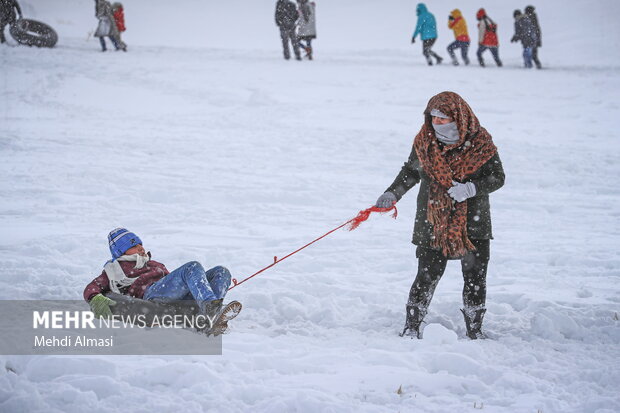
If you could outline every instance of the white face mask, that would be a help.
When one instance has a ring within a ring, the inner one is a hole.
[[[144,256],[137,254],[133,254],[135,255],[123,255],[116,260],[121,261],[135,261],[136,263],[135,267],[134,268],[138,269],[142,268],[149,262],[150,258],[148,254]]]
[[[460,137],[457,127],[455,122],[444,124],[433,124],[433,128],[434,128],[437,139],[445,145],[449,145],[457,143]]]

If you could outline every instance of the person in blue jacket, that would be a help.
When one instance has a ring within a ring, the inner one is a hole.
[[[412,36],[412,43],[415,43],[415,39],[419,32],[423,45],[423,54],[427,61],[428,65],[433,65],[431,57],[432,55],[436,60],[437,64],[441,63],[443,59],[433,51],[431,49],[437,38],[437,27],[434,15],[428,12],[426,5],[423,3],[419,3],[416,8],[416,13],[418,18],[415,30]]]

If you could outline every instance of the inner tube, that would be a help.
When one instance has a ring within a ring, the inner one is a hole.
[[[11,24],[9,31],[11,35],[18,43],[29,46],[44,47],[53,48],[58,40],[58,36],[52,27],[44,23],[35,20],[25,19],[20,19]]]

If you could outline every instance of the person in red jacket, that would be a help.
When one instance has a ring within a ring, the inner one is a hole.
[[[124,12],[123,5],[117,2],[112,4],[112,7],[113,15],[117,28],[119,32],[123,32],[126,30],[124,18]]]
[[[118,2],[112,3],[112,10],[114,21],[118,31],[118,36],[119,43],[124,46],[124,51],[126,51],[127,47],[125,43],[121,40],[121,33],[126,31],[125,21],[124,16],[124,9],[122,4]]]
[[[498,53],[499,44],[497,34],[497,24],[488,17],[483,7],[477,11],[476,17],[479,22],[478,24],[479,34],[479,47],[477,53],[477,55],[480,66],[485,67],[484,58],[483,60],[482,53],[487,50],[490,50],[495,61],[498,67],[503,66]]]
[[[223,301],[231,282],[231,273],[221,265],[205,271],[200,263],[191,261],[171,272],[163,264],[151,259],[151,254],[144,249],[141,239],[134,233],[124,228],[116,228],[108,234],[109,248],[113,258],[104,265],[103,272],[86,286],[83,295],[97,318],[102,317],[106,318],[112,316],[110,306],[116,303],[105,296],[109,291],[146,300],[164,301],[169,300],[195,300],[203,314],[213,318],[221,310]],[[240,310],[241,304],[233,302],[238,304],[236,311]]]

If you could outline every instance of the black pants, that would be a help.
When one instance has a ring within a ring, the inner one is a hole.
[[[109,36],[109,37],[115,48],[117,51],[120,47],[120,46],[114,36]],[[103,51],[106,51],[106,43],[104,38],[103,36],[98,39],[100,39],[100,43]]]
[[[10,21],[0,20],[0,43],[5,43],[6,41],[6,39],[4,33],[5,29],[8,24],[9,26],[11,22]]]
[[[422,315],[425,315],[432,299],[435,289],[445,270],[448,259],[440,251],[422,247],[418,247],[415,252],[418,259],[418,272],[410,291],[408,305],[418,307]],[[464,281],[464,286],[462,295],[464,308],[484,307],[486,299],[486,276],[490,252],[490,240],[471,240],[477,251],[468,252],[461,260],[461,264]]]
[[[539,69],[542,67],[540,62],[538,58],[538,52],[537,54],[538,48],[538,46],[534,46],[532,49],[532,59],[534,62],[537,68]]]
[[[436,40],[436,37],[435,39],[431,39],[423,40],[423,54],[429,63],[429,64],[433,64],[432,63],[430,56],[432,56],[436,58],[438,63],[442,60],[442,58],[434,52],[431,49],[434,44]]]
[[[498,47],[491,47],[480,45],[477,52],[478,61],[481,66],[485,66],[484,60],[482,56],[482,53],[488,49],[489,50],[490,50],[497,66],[501,67],[502,63],[499,57]]]
[[[284,58],[289,60],[290,56],[289,41],[292,45],[294,54],[297,60],[301,59],[300,55],[299,44],[296,35],[295,30],[294,26],[290,28],[280,27],[280,34],[282,42]]]
[[[468,54],[468,50],[470,45],[470,42],[457,41],[451,43],[447,48],[448,53],[454,62],[456,62],[456,58],[454,50],[460,47],[461,51],[462,58],[465,64],[469,64]]]

